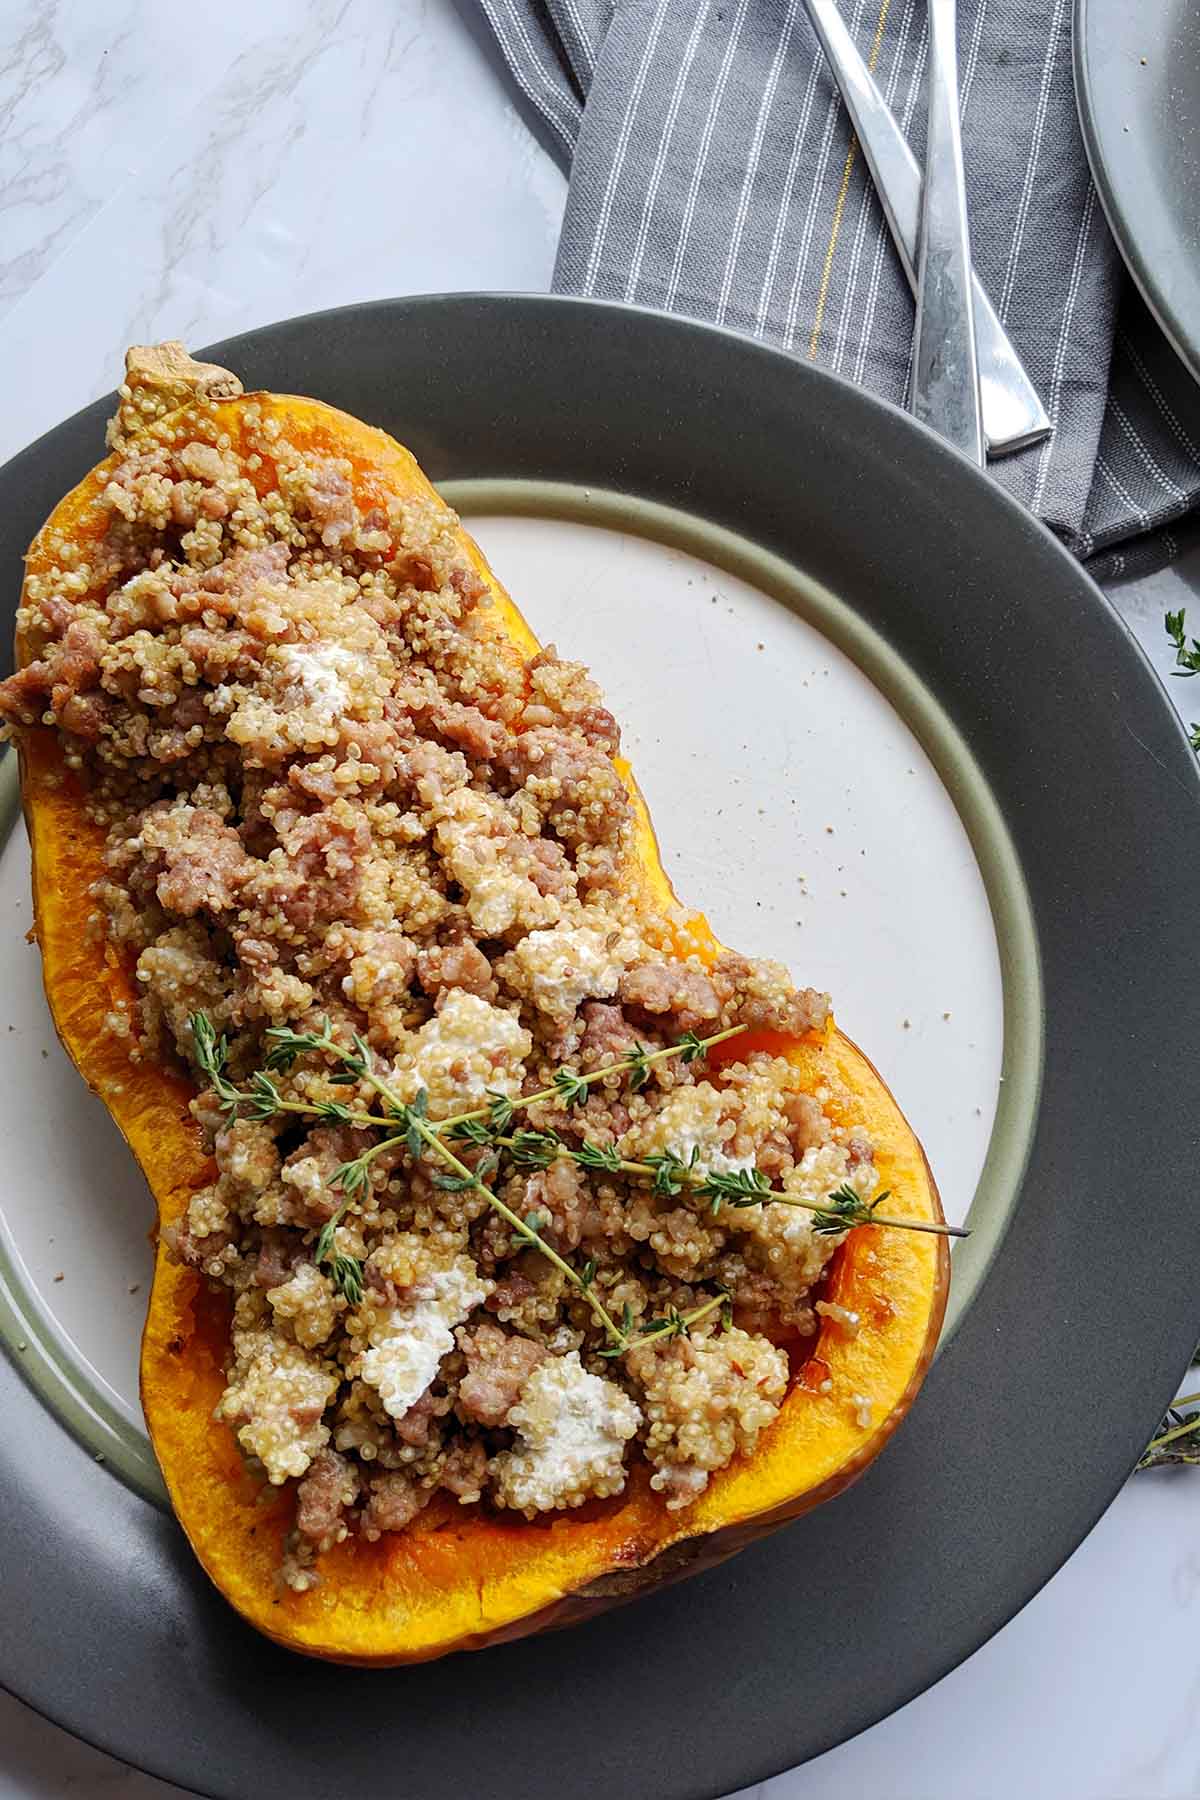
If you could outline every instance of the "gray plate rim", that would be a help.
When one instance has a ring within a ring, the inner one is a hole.
[[[1133,280],[1161,328],[1194,379],[1200,381],[1200,268],[1194,247],[1184,241],[1169,187],[1165,193],[1156,177],[1150,142],[1152,102],[1133,94],[1122,104],[1125,89],[1111,70],[1124,67],[1131,83],[1136,82],[1143,50],[1170,55],[1164,23],[1169,22],[1168,0],[1144,0],[1132,7],[1124,0],[1074,0],[1072,51],[1077,108],[1090,167],[1107,222]]]

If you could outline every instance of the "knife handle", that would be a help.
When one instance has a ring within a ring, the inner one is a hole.
[[[921,171],[902,132],[851,37],[834,0],[805,0],[807,11],[839,87],[871,173],[903,267],[914,294],[917,288],[917,267],[922,189]],[[1007,454],[1047,438],[1052,428],[1041,402],[977,276],[972,276],[977,352],[985,434],[991,455]]]

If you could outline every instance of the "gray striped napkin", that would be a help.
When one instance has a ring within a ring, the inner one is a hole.
[[[800,0],[478,0],[539,131],[570,166],[570,188],[554,278],[555,290],[654,306],[735,327],[807,357],[903,405],[912,333],[912,302],[866,169]],[[1044,520],[1101,578],[1142,573],[1174,556],[1195,523],[1184,518],[1200,499],[1200,395],[1125,278],[1090,179],[1077,121],[1072,81],[1069,0],[959,0],[959,30],[964,140],[976,266],[1055,424],[1051,442],[991,464],[995,477]],[[923,154],[926,0],[844,0],[845,18],[919,158]]]

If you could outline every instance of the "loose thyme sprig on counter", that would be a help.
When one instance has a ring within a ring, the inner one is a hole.
[[[1189,1465],[1200,1466],[1200,1390],[1177,1397],[1165,1413],[1158,1430],[1135,1466],[1135,1473],[1155,1468]],[[1189,1365],[1190,1370],[1200,1369],[1200,1342],[1196,1343]],[[1187,1408],[1199,1409],[1188,1412]]]
[[[1186,633],[1186,614],[1184,610],[1166,613],[1164,622],[1167,633],[1176,650],[1176,667],[1171,671],[1174,676],[1187,678],[1200,674],[1200,639],[1193,637],[1189,645]],[[1200,754],[1200,726],[1193,722],[1189,728],[1191,746]]]
[[[1187,1407],[1200,1407],[1200,1392],[1178,1397],[1164,1416],[1159,1432],[1151,1441],[1136,1466],[1137,1471],[1172,1465],[1200,1465],[1200,1410],[1185,1412]]]
[[[810,1210],[817,1233],[840,1234],[865,1223],[960,1237],[969,1235],[960,1228],[880,1214],[886,1191],[869,1204],[846,1184],[816,1203],[773,1188],[758,1168],[710,1173],[697,1168],[697,1150],[688,1164],[668,1151],[639,1162],[621,1158],[615,1149],[585,1141],[576,1149],[550,1130],[510,1129],[519,1110],[554,1099],[567,1108],[582,1102],[592,1084],[623,1074],[635,1092],[647,1083],[652,1065],[676,1055],[689,1064],[747,1028],[737,1025],[703,1038],[690,1031],[675,1043],[653,1051],[637,1043],[627,1057],[584,1075],[567,1066],[556,1071],[550,1086],[517,1099],[489,1090],[488,1104],[438,1121],[428,1119],[425,1089],[409,1104],[376,1070],[370,1045],[356,1032],[350,1049],[338,1042],[327,1019],[320,1032],[296,1032],[287,1027],[270,1027],[266,1070],[255,1072],[241,1090],[227,1076],[228,1043],[203,1012],[190,1015],[197,1062],[230,1120],[240,1117],[265,1120],[281,1112],[383,1131],[383,1137],[334,1171],[328,1184],[344,1198],[317,1238],[315,1262],[354,1306],[363,1298],[362,1262],[337,1251],[336,1232],[350,1206],[368,1188],[370,1163],[385,1151],[402,1148],[418,1163],[431,1151],[446,1167],[431,1178],[444,1190],[477,1192],[518,1237],[557,1267],[584,1298],[610,1342],[604,1355],[619,1356],[634,1346],[687,1333],[691,1326],[720,1307],[724,1329],[732,1322],[729,1298],[723,1291],[685,1315],[674,1309],[634,1330],[628,1306],[618,1326],[594,1290],[594,1261],[578,1270],[541,1235],[541,1216],[532,1211],[522,1219],[486,1182],[499,1168],[503,1151],[517,1168],[545,1169],[561,1155],[584,1167],[648,1180],[656,1194],[673,1195],[688,1189],[710,1202],[712,1212],[773,1202]],[[334,1086],[369,1085],[381,1097],[383,1112],[326,1100],[286,1101],[269,1073],[290,1070],[299,1056],[320,1054],[341,1065],[325,1078]],[[481,1153],[472,1167],[457,1155],[450,1143],[462,1143]]]

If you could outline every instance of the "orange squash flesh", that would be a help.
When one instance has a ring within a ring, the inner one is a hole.
[[[353,1536],[320,1558],[321,1585],[298,1595],[277,1582],[281,1538],[291,1520],[291,1485],[268,1497],[245,1470],[230,1428],[213,1420],[228,1352],[229,1301],[159,1248],[142,1349],[141,1390],[147,1424],[177,1516],[209,1576],[244,1617],[274,1640],[302,1652],[359,1665],[414,1662],[567,1623],[682,1573],[709,1566],[847,1486],[879,1452],[910,1405],[930,1362],[942,1320],[948,1282],[947,1244],[937,1235],[866,1227],[853,1232],[835,1257],[826,1294],[862,1316],[853,1337],[827,1319],[774,1424],[760,1439],[756,1455],[716,1474],[699,1500],[685,1511],[669,1513],[636,1463],[623,1496],[532,1522],[437,1498],[407,1531],[372,1542]],[[129,1061],[128,1043],[105,1022],[133,993],[131,971],[85,927],[91,885],[101,873],[103,831],[88,820],[55,732],[40,727],[22,736],[22,790],[33,855],[36,928],[50,1008],[65,1047],[126,1137],[154,1193],[160,1228],[180,1220],[195,1189],[211,1181],[215,1170],[187,1109],[194,1088],[174,1072]],[[920,1146],[873,1066],[832,1025],[822,1038],[741,1037],[726,1048],[730,1058],[761,1044],[791,1057],[837,1121],[866,1126],[891,1215],[940,1222],[938,1195]],[[413,457],[386,435],[318,402],[257,393],[205,408],[237,450],[244,440],[246,406],[277,419],[296,448],[351,459],[360,507],[386,496],[432,493]],[[30,548],[27,576],[45,574],[64,538],[81,546],[99,537],[105,518],[97,502],[116,459],[109,458],[62,501]],[[656,910],[677,907],[641,794],[623,765],[637,814],[636,849],[623,876],[627,891]],[[494,598],[483,617],[527,656],[537,641],[466,534],[462,542]],[[711,959],[720,948],[700,914],[680,915],[680,949]],[[150,435],[180,445],[194,437],[195,416],[186,408],[161,418]],[[266,465],[257,478],[264,492],[274,475]]]

